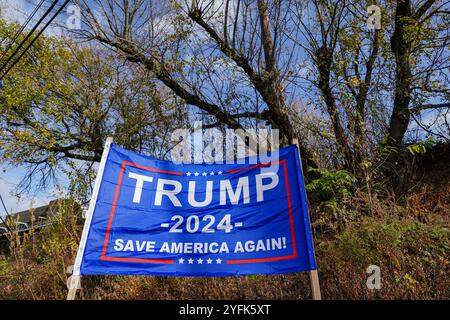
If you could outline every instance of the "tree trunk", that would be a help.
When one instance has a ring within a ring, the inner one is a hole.
[[[280,130],[281,143],[284,145],[290,144],[293,138],[295,138],[295,134],[288,115],[285,103],[284,94],[279,82],[279,72],[277,67],[271,28],[269,17],[268,6],[266,0],[258,0],[258,10],[261,27],[261,39],[265,60],[265,74],[263,77],[265,81],[262,91],[266,93],[264,95],[268,101],[268,105],[271,115],[270,119],[275,127]]]
[[[388,131],[388,145],[394,146],[398,148],[402,145],[404,136],[407,130],[410,119],[410,115],[409,106],[411,98],[411,85],[412,77],[410,59],[412,48],[411,42],[408,38],[408,28],[412,22],[412,16],[410,0],[400,0],[397,4],[395,19],[395,30],[391,40],[391,49],[394,54],[396,63],[396,84],[393,110]]]
[[[319,73],[319,88],[323,94],[328,113],[331,119],[334,133],[339,151],[343,155],[345,163],[345,168],[348,169],[353,170],[354,164],[352,151],[350,149],[347,137],[343,127],[342,127],[335,99],[330,86],[330,79],[332,58],[332,54],[329,48],[324,45],[318,49],[316,53],[317,65]]]

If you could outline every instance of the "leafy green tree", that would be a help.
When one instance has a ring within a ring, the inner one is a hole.
[[[330,150],[336,150],[337,168],[343,167],[360,176],[364,174],[363,163],[384,161],[395,165],[395,158],[386,156],[382,151],[398,152],[409,142],[406,134],[413,120],[428,134],[448,141],[450,137],[447,123],[447,135],[432,131],[419,122],[421,112],[433,109],[440,110],[431,115],[437,119],[441,129],[445,129],[446,123],[445,116],[449,112],[448,64],[448,10],[444,8],[449,1],[347,1],[343,0],[329,1],[298,1],[291,7],[301,34],[294,36],[307,55],[304,65],[310,67],[302,77],[307,102],[325,113],[329,129],[316,132],[326,139],[332,135]],[[377,5],[380,10],[380,29],[368,27],[368,16],[367,7]]]
[[[440,1],[432,0],[422,1],[398,0],[395,7],[394,22],[394,31],[390,37],[391,48],[395,61],[395,84],[393,108],[387,134],[387,143],[398,148],[402,146],[411,119],[415,120],[425,131],[430,131],[422,125],[418,119],[423,111],[434,109],[447,111],[443,116],[446,117],[450,108],[450,94],[448,69],[449,65],[449,34],[450,20],[449,1]]]
[[[106,137],[111,136],[115,137],[115,142],[127,148],[155,156],[164,157],[170,142],[167,137],[170,131],[184,124],[184,113],[171,93],[157,87],[147,71],[119,60],[111,53],[95,46],[76,44],[64,38],[58,37],[41,37],[30,52],[6,77],[0,95],[0,160],[14,165],[25,164],[29,171],[20,186],[26,188],[39,181],[39,186],[44,186],[63,171],[75,176],[72,170],[81,169],[91,171],[93,163],[100,160]],[[8,39],[18,27],[0,20],[0,39]]]

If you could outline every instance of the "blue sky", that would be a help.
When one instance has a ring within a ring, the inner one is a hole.
[[[35,207],[47,204],[50,200],[54,199],[53,192],[51,191],[40,191],[32,195],[22,195],[20,199],[14,195],[14,190],[17,184],[21,180],[25,173],[24,168],[20,167],[15,168],[10,166],[2,165],[0,168],[0,192],[5,202],[6,207],[10,213],[25,210],[31,207]],[[0,207],[1,214],[4,215],[4,211],[2,207]]]
[[[19,22],[23,21],[27,13],[31,13],[33,9],[32,0],[0,0],[2,16],[3,17],[9,20],[19,21]]]

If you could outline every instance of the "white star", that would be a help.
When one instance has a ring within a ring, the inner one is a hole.
[[[188,258],[188,263],[191,264],[193,264],[193,260],[194,261],[191,257],[189,260]]]
[[[197,260],[198,264],[202,264],[203,263],[203,259],[200,258]]]
[[[214,175],[214,172],[210,172],[210,175]]]
[[[212,264],[212,260],[213,261],[210,257],[208,260],[207,258],[207,264]]]
[[[203,176],[207,176],[207,173],[205,172],[202,173]]]
[[[195,176],[199,176],[199,173],[197,172],[194,173]]]
[[[222,260],[219,258],[217,258],[216,261],[217,264],[221,264]]]
[[[224,172],[220,171],[219,170],[218,175],[222,175],[222,173]]]
[[[181,259],[178,259],[179,264],[183,264],[184,263],[184,259],[183,258],[179,258]]]
[[[193,174],[191,172],[187,172],[186,174],[187,176],[191,176]]]

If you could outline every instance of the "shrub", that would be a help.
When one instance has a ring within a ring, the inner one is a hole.
[[[375,203],[374,216],[362,216],[351,220],[331,234],[315,233],[315,240],[321,288],[325,299],[390,299],[397,298],[420,299],[450,299],[448,272],[448,266],[450,246],[448,225],[441,216],[422,212],[420,216],[427,216],[422,222],[416,219],[417,214],[388,201]],[[307,272],[287,275],[212,278],[95,276],[83,277],[80,298],[87,299],[309,299],[311,295]],[[81,225],[76,223],[77,207],[68,203],[60,208],[61,214],[52,220],[52,225],[39,234],[29,233],[21,242],[13,243],[11,254],[6,257],[0,257],[0,299],[65,299],[67,292],[67,267],[73,264],[81,232]],[[370,291],[366,286],[366,268],[373,263],[381,268],[381,290]],[[359,206],[365,206],[364,197],[353,197],[346,198],[346,204],[339,203],[341,211],[343,206],[354,210]]]
[[[437,216],[430,217],[430,223],[426,224],[407,217],[388,216],[383,218],[377,217],[365,217],[358,223],[349,224],[342,233],[336,236],[334,240],[321,243],[319,247],[319,263],[326,278],[324,287],[327,293],[334,298],[368,298],[372,297],[394,299],[406,298],[411,299],[423,299],[442,298],[450,296],[450,282],[448,278],[448,266],[450,247],[450,231],[447,225],[441,217]],[[370,265],[378,265],[381,269],[382,286],[381,290],[372,292],[366,288],[366,277],[365,270]],[[329,275],[333,275],[335,283],[329,283]]]
[[[347,208],[343,201],[348,198],[351,197],[355,189],[356,178],[348,172],[344,170],[331,171],[324,169],[309,168],[310,173],[320,174],[320,177],[311,181],[306,187],[310,197],[317,204],[314,206],[316,209],[315,226],[325,226],[334,229],[339,226],[343,226],[348,221],[354,219],[357,214],[356,212]]]
[[[320,177],[310,182],[306,187],[308,192],[314,193],[319,199],[323,201],[336,200],[342,199],[351,196],[355,185],[356,180],[355,177],[345,170],[330,171],[325,169],[312,168],[308,168],[308,172],[313,173],[319,174]]]

